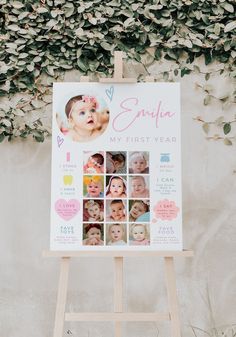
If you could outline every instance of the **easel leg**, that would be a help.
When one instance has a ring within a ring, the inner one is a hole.
[[[174,267],[174,261],[173,257],[166,257],[164,258],[165,264],[165,268],[166,282],[167,288],[168,302],[170,315],[171,323],[171,337],[181,337],[180,325],[179,312],[177,295],[176,282],[176,277]]]
[[[123,308],[122,300],[123,294],[123,257],[115,257],[114,260],[115,265],[113,266],[115,267],[114,274],[115,275],[114,282],[114,311],[117,312],[122,312]],[[121,337],[121,322],[115,322],[115,337]]]
[[[69,269],[69,267],[70,257],[62,257],[61,260],[60,275],[58,288],[57,301],[56,310],[55,321],[54,332],[53,337],[61,337],[63,336],[63,332],[65,316],[65,310],[67,291]]]

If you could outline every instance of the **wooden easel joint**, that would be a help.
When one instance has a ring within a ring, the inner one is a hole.
[[[114,54],[114,76],[111,78],[101,78],[100,77],[99,82],[104,83],[136,83],[138,79],[134,78],[124,78],[123,75],[123,52],[121,51],[115,51]]]

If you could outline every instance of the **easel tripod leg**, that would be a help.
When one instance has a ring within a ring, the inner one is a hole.
[[[114,311],[117,312],[122,312],[123,308],[123,261],[123,257],[115,257],[114,260],[114,307]],[[115,337],[121,337],[121,322],[115,322]]]
[[[54,337],[61,337],[63,336],[63,332],[65,316],[65,311],[66,301],[68,282],[69,266],[70,258],[68,257],[62,257],[61,260],[60,273],[58,289],[57,300],[54,331],[53,336]]]
[[[171,322],[171,337],[181,337],[180,324],[179,311],[177,295],[176,282],[176,277],[174,267],[174,261],[173,257],[165,257],[164,260],[165,264],[165,268],[166,282],[167,287],[168,303]]]

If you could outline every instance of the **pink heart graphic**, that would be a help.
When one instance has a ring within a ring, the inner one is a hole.
[[[79,212],[80,208],[80,204],[78,200],[74,199],[69,200],[67,201],[63,199],[60,199],[56,201],[55,205],[55,209],[58,215],[63,219],[67,221],[71,219]]]
[[[65,139],[61,138],[58,134],[57,138],[57,142],[59,149],[62,144],[63,144],[64,140]]]

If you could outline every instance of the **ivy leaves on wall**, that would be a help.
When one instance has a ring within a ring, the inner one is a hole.
[[[226,70],[232,77],[236,77],[236,67],[235,63],[236,53],[236,26],[235,13],[236,5],[234,0],[128,0],[112,0],[106,3],[102,0],[86,1],[58,0],[42,0],[28,1],[0,0],[0,25],[1,29],[0,46],[0,96],[8,97],[20,92],[24,92],[30,95],[28,107],[33,105],[34,100],[46,103],[43,97],[50,94],[49,88],[41,83],[41,77],[45,74],[55,79],[62,73],[68,70],[77,69],[84,73],[94,72],[100,76],[109,76],[113,71],[113,56],[115,50],[125,51],[129,58],[141,62],[150,47],[154,49],[153,61],[162,58],[176,62],[183,76],[191,72],[188,64],[192,63],[198,57],[204,55],[205,63],[209,64],[215,60],[224,64]],[[26,137],[32,133],[36,140],[43,140],[48,131],[44,130],[43,125],[38,125],[40,117],[35,124],[25,127],[13,124],[15,120],[21,117],[26,120],[22,114],[27,115],[27,111],[16,106],[6,112],[3,108],[0,112],[0,141],[6,136],[13,137]]]

